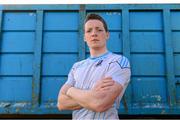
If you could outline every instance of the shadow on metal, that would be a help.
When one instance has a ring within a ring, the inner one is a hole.
[[[62,120],[68,119],[72,119],[72,115],[66,115],[68,114],[62,115],[64,114],[59,115],[55,114],[37,115],[30,115],[26,114],[22,115],[3,114],[5,115],[0,115],[0,119],[5,119],[3,118],[10,119],[14,118],[16,119],[25,118],[30,119],[28,118],[39,119],[64,119]],[[152,120],[159,119],[180,119],[180,115],[119,115],[119,117],[121,120],[124,119],[154,119]]]

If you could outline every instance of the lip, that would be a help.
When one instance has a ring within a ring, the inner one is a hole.
[[[97,39],[93,39],[90,41],[100,41]]]

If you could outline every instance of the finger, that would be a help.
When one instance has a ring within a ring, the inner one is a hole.
[[[99,90],[99,91],[103,91],[110,90],[112,88],[110,87],[105,87],[100,89]]]
[[[108,77],[101,79],[96,82],[98,83],[99,82],[108,81],[112,80],[112,77]]]
[[[114,82],[114,80],[110,79],[106,79],[102,80],[103,83]]]
[[[101,88],[112,86],[114,85],[114,82],[109,82],[101,84]]]
[[[103,79],[112,79],[112,77],[108,76],[110,77],[106,77]]]

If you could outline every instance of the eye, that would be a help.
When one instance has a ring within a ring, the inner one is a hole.
[[[87,30],[86,33],[92,32],[91,31],[91,30]]]
[[[99,32],[104,31],[102,29],[98,29]]]

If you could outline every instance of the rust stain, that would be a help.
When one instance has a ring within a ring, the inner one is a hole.
[[[128,112],[128,108],[127,103],[125,97],[122,98],[125,111]]]

